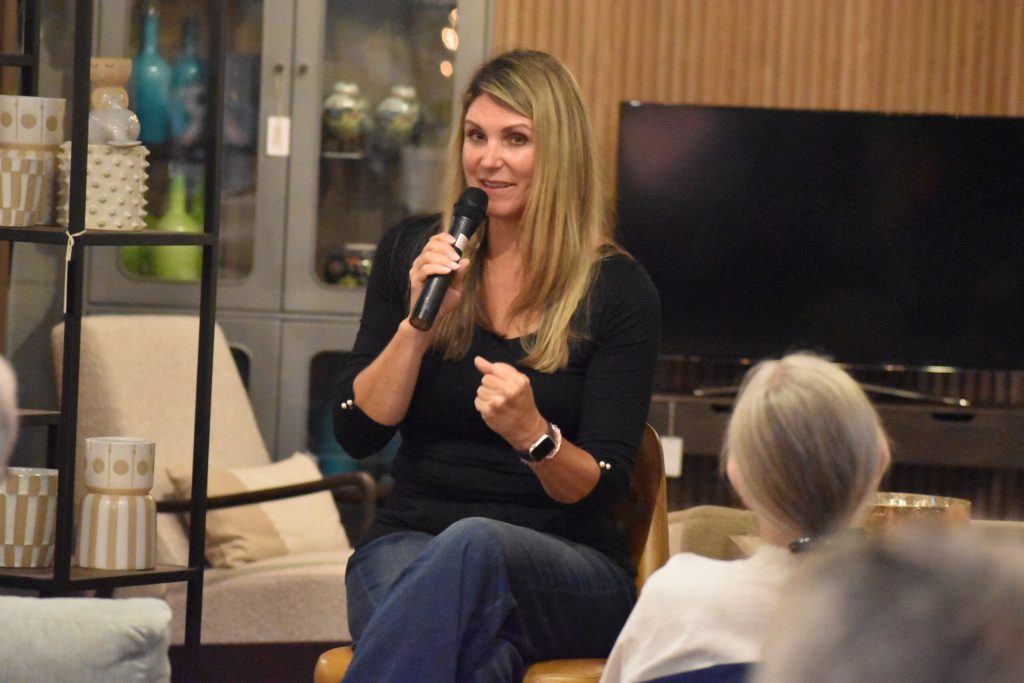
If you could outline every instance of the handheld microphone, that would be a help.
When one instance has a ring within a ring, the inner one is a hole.
[[[449,233],[455,237],[454,249],[460,257],[466,244],[485,217],[488,203],[487,194],[479,188],[469,187],[463,193],[455,204]],[[414,328],[425,331],[430,329],[438,312],[452,277],[451,273],[443,275],[432,275],[428,277],[410,317],[410,322]]]

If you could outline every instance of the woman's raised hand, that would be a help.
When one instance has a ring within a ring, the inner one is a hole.
[[[447,275],[451,273],[452,277],[437,317],[441,317],[455,305],[461,295],[463,278],[469,263],[469,258],[460,258],[453,246],[454,240],[452,235],[446,232],[433,235],[413,262],[409,272],[410,282],[410,311],[414,308],[424,287],[427,278],[433,275]]]
[[[501,436],[517,450],[526,452],[530,446],[547,428],[547,423],[537,409],[529,378],[511,365],[504,363],[493,363],[477,355],[473,362],[482,375],[474,405],[489,428]]]

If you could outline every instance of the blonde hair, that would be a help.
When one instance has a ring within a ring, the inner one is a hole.
[[[727,431],[720,460],[724,469],[731,460],[742,484],[741,496],[754,513],[794,538],[818,537],[850,525],[874,490],[888,457],[887,440],[878,415],[861,388],[845,371],[827,360],[808,353],[794,353],[781,359],[758,363],[745,376]]]
[[[544,52],[520,50],[502,54],[480,67],[464,93],[458,127],[452,132],[449,148],[444,215],[439,230],[450,223],[452,206],[467,186],[462,166],[463,126],[470,105],[485,93],[515,112],[533,120],[535,159],[532,187],[520,224],[525,286],[511,307],[512,318],[541,317],[538,331],[522,340],[527,354],[523,364],[543,372],[552,372],[567,365],[570,341],[584,333],[572,318],[588,293],[602,258],[618,249],[614,244],[610,217],[605,204],[590,124],[576,80],[558,60]],[[434,345],[450,360],[465,356],[472,338],[474,323],[487,320],[481,294],[483,259],[473,259],[467,272],[459,307],[439,323]],[[465,249],[470,258],[486,244],[486,224]]]

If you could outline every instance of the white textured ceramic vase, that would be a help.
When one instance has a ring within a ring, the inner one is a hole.
[[[146,204],[145,194],[148,180],[148,149],[141,145],[126,147],[98,144],[89,144],[88,149],[87,182],[85,216],[85,227],[89,229],[136,231],[145,228]],[[63,226],[68,226],[71,144],[66,142],[61,145],[58,160],[58,195],[57,222]]]
[[[82,501],[75,563],[81,567],[114,570],[133,570],[150,569],[155,565],[156,545],[156,503],[148,492],[152,486],[156,444],[151,440],[132,437],[91,437],[86,440],[86,494]]]

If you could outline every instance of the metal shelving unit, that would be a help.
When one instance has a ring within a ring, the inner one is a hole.
[[[87,149],[91,46],[93,38],[94,0],[76,0],[74,7],[73,96],[71,137],[72,149],[68,229],[55,226],[20,228],[0,226],[0,241],[67,244],[66,304],[63,348],[62,401],[59,412],[22,410],[22,425],[43,425],[56,430],[56,445],[47,459],[60,471],[53,567],[29,569],[0,568],[0,586],[38,590],[42,595],[66,595],[85,590],[96,590],[108,595],[115,587],[183,581],[188,583],[185,642],[186,654],[185,680],[196,680],[201,630],[207,478],[217,277],[217,248],[219,236],[223,104],[220,98],[211,98],[207,111],[205,191],[205,227],[203,234],[85,230],[86,166],[83,150]],[[129,245],[201,245],[203,254],[199,309],[199,331],[191,506],[189,566],[158,566],[148,571],[109,571],[72,567],[79,361],[83,304],[85,250],[95,247],[111,247]],[[34,94],[38,91],[39,0],[25,0],[22,13],[23,53],[0,55],[0,66],[21,68],[21,94]],[[226,18],[224,0],[211,0],[208,5],[209,19],[208,92],[222,92],[224,67],[223,28]]]

